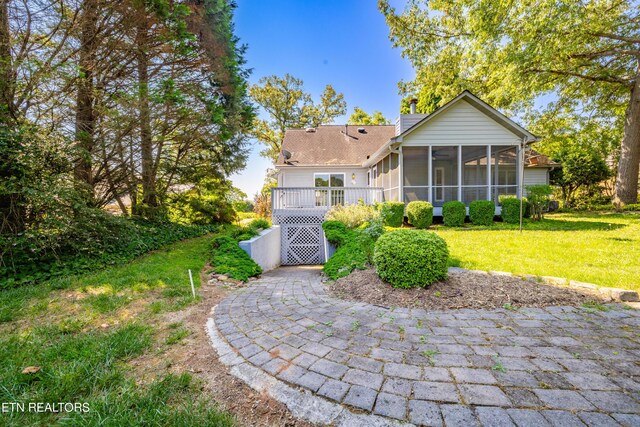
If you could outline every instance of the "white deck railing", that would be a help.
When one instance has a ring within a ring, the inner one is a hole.
[[[272,210],[289,209],[328,209],[332,206],[337,205],[348,205],[360,202],[367,204],[379,203],[384,201],[383,189],[379,187],[278,187],[272,189]]]

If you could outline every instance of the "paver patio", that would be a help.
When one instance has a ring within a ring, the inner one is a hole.
[[[215,325],[222,336],[248,362],[281,380],[356,409],[417,424],[434,425],[517,425],[521,426],[572,425],[613,425],[640,426],[640,311],[612,305],[607,312],[575,307],[528,308],[517,310],[468,310],[428,311],[420,309],[397,309],[335,299],[327,294],[318,267],[288,267],[274,270],[221,302],[215,311]]]

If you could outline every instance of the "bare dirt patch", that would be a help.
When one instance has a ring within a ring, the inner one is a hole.
[[[340,279],[328,285],[329,291],[333,296],[344,299],[360,301],[388,307],[422,308],[438,310],[470,308],[477,309],[489,309],[505,307],[540,307],[556,305],[578,306],[590,302],[606,303],[598,294],[571,288],[544,284],[509,276],[501,276],[472,272],[459,272],[451,273],[446,281],[437,282],[426,288],[397,289],[380,279],[373,268],[365,270],[356,270],[348,276]]]
[[[201,297],[201,301],[182,310],[165,314],[158,322],[162,325],[181,321],[181,326],[188,329],[190,334],[177,344],[160,348],[155,352],[150,352],[136,359],[131,362],[140,382],[148,382],[157,376],[171,372],[179,374],[187,371],[202,382],[202,393],[214,402],[222,409],[231,412],[237,419],[239,426],[268,426],[307,427],[312,425],[293,416],[285,406],[266,395],[255,391],[229,373],[228,368],[219,361],[205,330],[206,321],[211,315],[210,310],[233,291],[229,287],[216,283],[208,284],[210,277],[205,274],[204,269],[200,276],[203,287],[198,291]],[[162,341],[162,337],[158,337],[158,341]]]

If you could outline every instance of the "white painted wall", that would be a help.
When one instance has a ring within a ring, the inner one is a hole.
[[[403,139],[402,146],[439,145],[518,145],[522,139],[464,100],[460,101],[450,107],[407,135]]]
[[[524,173],[524,185],[525,187],[529,185],[548,184],[549,182],[549,170],[546,168],[525,168]]]
[[[284,168],[280,169],[278,187],[315,187],[314,173],[345,173],[345,187],[367,187],[367,168],[308,168]],[[355,174],[355,180],[352,180],[352,174]]]
[[[239,242],[239,246],[262,268],[264,272],[271,270],[281,265],[281,231],[280,226],[274,225],[270,229],[264,230],[258,235],[249,240]]]
[[[415,124],[427,116],[426,114],[402,114],[396,119],[395,128],[395,134],[396,136],[408,129]]]
[[[524,173],[524,184],[523,193],[526,198],[527,192],[526,187],[532,185],[549,184],[549,170],[546,168],[525,168]]]

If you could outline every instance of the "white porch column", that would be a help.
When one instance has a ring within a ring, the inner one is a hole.
[[[429,203],[433,204],[433,187],[432,189],[433,184],[432,155],[432,147],[430,144],[428,147],[428,199]]]
[[[404,202],[404,189],[403,191],[404,183],[404,176],[403,159],[403,155],[402,146],[400,146],[398,150],[399,151],[398,156],[398,185],[399,199],[397,200]]]
[[[493,173],[494,175],[494,179],[496,191],[495,197],[493,199],[494,203],[498,204],[499,195],[498,191],[499,187],[498,188],[499,182],[499,153],[496,153],[496,162]]]
[[[457,199],[458,201],[462,201],[462,146],[458,145],[458,158],[457,177],[458,185],[457,192]]]
[[[492,174],[491,167],[491,145],[488,145],[487,148],[486,152],[487,158],[487,172],[486,176],[487,182],[487,190],[486,199],[488,200],[492,200],[491,185],[491,176],[492,178],[491,172]]]

